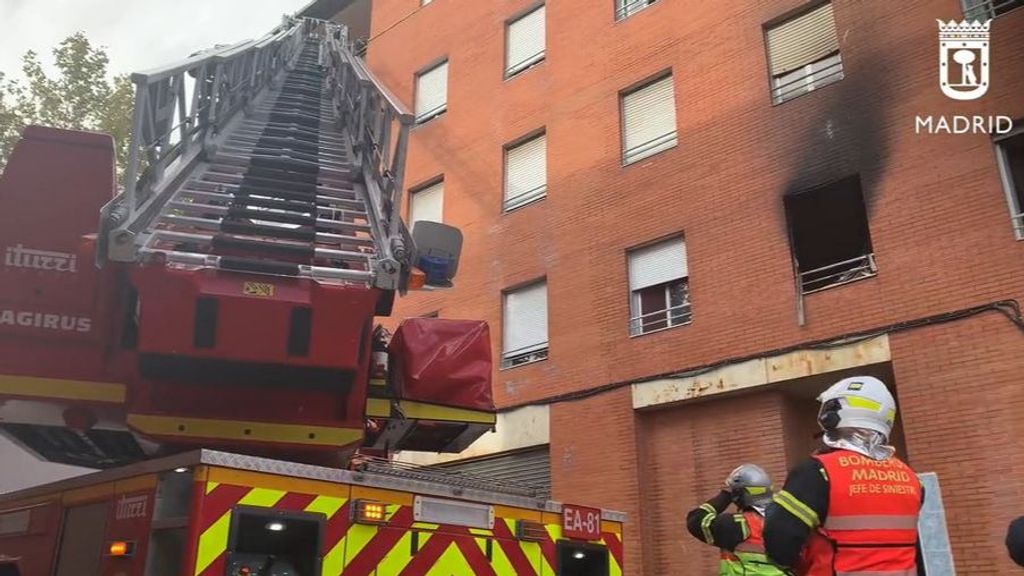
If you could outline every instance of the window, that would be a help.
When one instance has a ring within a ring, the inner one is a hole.
[[[686,246],[683,238],[675,238],[629,252],[630,322],[630,334],[634,336],[688,323],[692,320],[692,310],[689,296]]]
[[[826,3],[798,16],[768,28],[766,32],[766,40],[771,79],[773,103],[778,104],[843,79],[843,69],[831,2]]]
[[[527,14],[509,23],[506,30],[506,77],[510,77],[544,60],[545,56],[545,6],[540,6]]]
[[[792,251],[799,277],[802,293],[807,294],[873,276],[876,270],[859,177],[854,176],[824,186],[788,196],[784,199]]]
[[[616,12],[616,20],[621,20],[639,11],[656,2],[658,0],[615,0]]]
[[[505,184],[503,210],[509,211],[546,197],[546,135],[542,134],[526,141],[505,149]]]
[[[423,220],[437,222],[442,222],[444,183],[441,181],[410,193],[409,217],[408,222],[411,230],[417,221]]]
[[[415,109],[416,123],[423,123],[444,113],[447,106],[447,88],[448,62],[446,61],[430,69],[417,75],[416,82]]]
[[[963,12],[966,20],[974,20],[983,21],[988,20],[1009,12],[1017,8],[1024,6],[1024,0],[962,0]]]
[[[1024,240],[1024,128],[1018,128],[1015,132],[1004,138],[997,140],[996,145],[1000,171],[1010,208],[1012,221],[1017,240]]]
[[[504,296],[503,327],[502,368],[508,368],[548,358],[547,293],[545,281],[507,292]]]
[[[623,164],[630,164],[676,146],[677,136],[673,78],[671,74],[643,86],[623,94],[621,101],[623,132]]]

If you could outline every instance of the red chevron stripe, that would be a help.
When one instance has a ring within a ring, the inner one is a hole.
[[[432,567],[451,543],[453,538],[450,534],[438,532],[434,533],[423,547],[414,555],[409,563],[399,574],[399,576],[422,576]]]
[[[547,561],[552,570],[556,570],[557,562],[557,552],[555,542],[551,539],[549,534],[546,538],[539,543],[544,557]]]
[[[411,525],[413,520],[412,507],[403,507],[393,515],[387,527],[380,528],[376,534],[345,568],[345,576],[367,576],[374,573],[377,565],[400,540]]]
[[[201,515],[199,522],[199,534],[203,533],[224,514],[232,509],[252,488],[248,487],[221,484],[205,495],[202,502]],[[205,483],[203,488],[205,492]]]
[[[495,522],[494,533],[499,546],[501,547],[514,569],[517,576],[537,576],[538,573],[535,567],[530,564],[530,561],[522,547],[503,519],[498,518]]]
[[[496,572],[484,553],[477,544],[474,536],[466,529],[464,537],[455,537],[455,543],[472,570],[475,576],[497,576]]]
[[[620,567],[623,567],[623,547],[622,542],[618,535],[614,533],[603,533],[602,535],[604,543],[608,548],[610,553]]]
[[[332,518],[328,519],[325,528],[322,553],[325,555],[332,550],[337,543],[344,537],[352,525],[350,519],[350,505],[347,501],[335,514]]]

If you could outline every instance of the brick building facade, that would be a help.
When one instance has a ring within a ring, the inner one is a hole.
[[[411,194],[430,189],[432,200],[413,208],[462,229],[466,243],[455,289],[410,295],[400,302],[397,314],[486,319],[491,324],[495,355],[509,367],[495,370],[495,391],[513,441],[494,440],[475,454],[537,443],[549,445],[553,495],[560,500],[594,503],[628,512],[627,574],[711,574],[715,553],[685,534],[684,511],[716,492],[726,473],[744,460],[762,463],[780,484],[786,470],[812,447],[817,393],[841,376],[865,371],[892,384],[901,408],[896,444],[917,471],[938,474],[958,574],[1004,574],[1011,570],[1000,540],[1010,519],[1024,512],[1023,334],[995,302],[1024,299],[1024,244],[1018,240],[1024,181],[1024,90],[1024,11],[1018,2],[935,0],[909,2],[768,0],[687,1],[549,0],[537,17],[535,0],[375,0],[367,60],[372,70],[424,120],[413,129],[405,185]],[[984,19],[999,11],[991,26],[991,88],[977,101],[953,101],[939,89],[937,20],[963,19],[965,10]],[[922,134],[916,116],[999,115],[1017,119],[1018,133]],[[546,333],[533,325],[510,328],[509,314],[537,309],[541,292],[546,306]],[[511,415],[531,408],[547,425],[525,430]],[[639,262],[661,246],[675,250],[669,260]],[[540,153],[519,148],[544,136]],[[526,299],[522,287],[544,288]],[[523,169],[519,152],[535,160]]]

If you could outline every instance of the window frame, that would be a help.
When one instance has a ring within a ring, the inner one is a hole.
[[[620,22],[626,20],[632,16],[649,8],[660,1],[658,0],[613,0],[614,18],[616,22]],[[631,4],[643,4],[636,9],[626,9]]]
[[[501,213],[505,214],[513,212],[546,199],[548,191],[548,171],[547,166],[548,152],[546,127],[541,127],[504,145],[502,149],[502,196]],[[513,150],[531,143],[540,138],[545,138],[544,155],[545,165],[543,186],[527,192],[516,197],[521,198],[528,196],[533,196],[517,203],[508,198],[509,170],[509,153]]]
[[[1019,9],[1024,8],[1024,3],[1017,5],[1013,5],[1005,11],[997,14],[995,3],[1001,0],[984,0],[974,8],[984,8],[984,18],[979,17],[977,14],[971,16],[972,9],[968,8],[968,0],[960,0],[960,5],[961,11],[965,20],[977,20],[981,21],[988,20],[994,20]],[[1002,3],[1008,3],[1010,0],[1002,0]]]
[[[504,24],[505,38],[505,51],[503,76],[507,81],[546,61],[547,41],[546,0],[534,4],[507,19]],[[543,50],[527,59],[511,66],[508,59],[510,53],[511,27],[516,23],[540,10],[544,10],[544,27]]]
[[[450,68],[450,60],[448,56],[444,56],[431,62],[414,73],[413,94],[413,103],[414,127],[420,126],[428,123],[446,114],[448,110],[448,101],[449,89],[448,80]],[[418,115],[416,108],[416,104],[419,96],[420,88],[420,79],[425,75],[441,67],[446,65],[445,76],[445,97],[443,105],[437,107],[429,112],[431,114]]]
[[[1013,179],[1007,152],[1003,145],[1004,142],[1014,138],[1024,138],[1024,117],[1014,122],[1014,128],[1008,133],[993,138],[993,142],[1000,178],[1008,206],[1011,224],[1016,241],[1024,241],[1024,200],[1020,199],[1016,190],[1016,184]],[[1024,198],[1024,189],[1019,194]]]
[[[440,223],[443,223],[444,215],[445,183],[445,179],[443,175],[438,175],[408,189],[408,199],[406,209],[406,223],[409,230],[411,231],[415,223],[413,220],[413,204],[415,195],[428,190],[433,187],[440,184],[442,186],[441,191],[441,219]]]
[[[530,350],[530,346],[510,351],[505,350],[507,335],[508,320],[507,299],[511,294],[543,285],[546,311],[545,320],[547,333],[550,328],[550,303],[547,277],[545,276],[510,287],[502,290],[501,311],[502,326],[499,370],[507,370],[547,360],[549,356],[550,344],[550,333],[547,334],[547,341],[537,344],[538,348]],[[525,358],[521,363],[516,361]],[[511,355],[512,351],[518,354]]]
[[[648,77],[620,91],[618,97],[620,128],[620,162],[622,167],[627,167],[679,147],[679,125],[675,87],[676,83],[673,70],[669,68]],[[633,148],[634,149],[641,148],[668,136],[671,134],[671,144],[668,139],[664,144],[652,147],[652,151],[645,151],[631,158],[628,154],[630,150],[626,148],[627,138],[626,111],[626,98],[667,79],[671,80],[672,102],[672,107],[674,118],[672,131]]]
[[[765,53],[765,59],[771,105],[777,106],[839,82],[845,78],[845,69],[842,57],[842,50],[837,41],[837,49],[825,56],[807,63],[800,67],[777,76],[773,74],[771,53],[769,43],[769,32],[807,15],[829,4],[833,4],[833,13],[832,26],[836,33],[838,42],[838,26],[835,21],[833,0],[815,0],[772,19],[762,25],[762,34]],[[808,80],[809,87],[798,92],[788,89],[785,93],[785,97],[776,96],[777,89],[776,81],[801,70],[804,75],[788,82],[794,84],[801,80]],[[814,70],[814,66],[834,58],[838,61],[820,70]],[[833,66],[838,66],[837,71],[821,74]],[[833,75],[837,77],[826,82]],[[823,75],[815,80],[815,75]]]
[[[627,326],[631,338],[638,337],[692,324],[693,320],[693,304],[690,295],[689,257],[685,234],[674,234],[626,249],[627,290],[629,301],[629,319]],[[667,281],[635,289],[632,284],[633,260],[635,253],[669,243],[677,243],[683,253],[683,261],[686,265],[685,274]],[[664,292],[665,308],[646,314],[664,313],[666,326],[645,330],[643,325],[642,294],[654,288],[661,288]],[[677,307],[682,314],[682,319],[674,318],[671,300],[671,287],[681,285],[684,292],[684,302]]]

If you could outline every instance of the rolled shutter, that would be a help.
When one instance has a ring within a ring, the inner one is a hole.
[[[447,89],[448,63],[445,62],[417,76],[415,106],[415,113],[417,120],[425,120],[438,114],[446,109]]]
[[[546,283],[539,283],[506,294],[504,305],[504,322],[503,355],[516,355],[528,353],[546,348],[548,339]]]
[[[629,274],[630,290],[635,291],[688,277],[686,248],[683,238],[677,238],[632,251],[629,255]]]
[[[766,33],[769,63],[772,76],[777,76],[819,60],[839,50],[838,39],[835,24],[832,3],[827,3],[806,13],[770,28]]]
[[[627,163],[646,157],[676,145],[676,117],[674,96],[673,77],[670,75],[623,96],[624,159]]]
[[[414,226],[415,222],[423,220],[437,222],[442,222],[443,208],[443,198],[444,186],[442,181],[422,189],[411,194],[409,221],[410,228]]]
[[[506,209],[510,209],[539,197],[546,193],[546,135],[541,135],[506,151],[506,168],[505,203]]]
[[[507,35],[506,72],[510,74],[517,72],[543,59],[545,51],[545,35],[546,31],[545,16],[545,7],[542,6],[508,25]]]
[[[549,497],[551,489],[551,468],[549,446],[545,446],[486,456],[469,460],[443,464],[438,466],[448,472],[462,473],[469,477],[491,480],[514,487],[536,488],[538,497]]]

